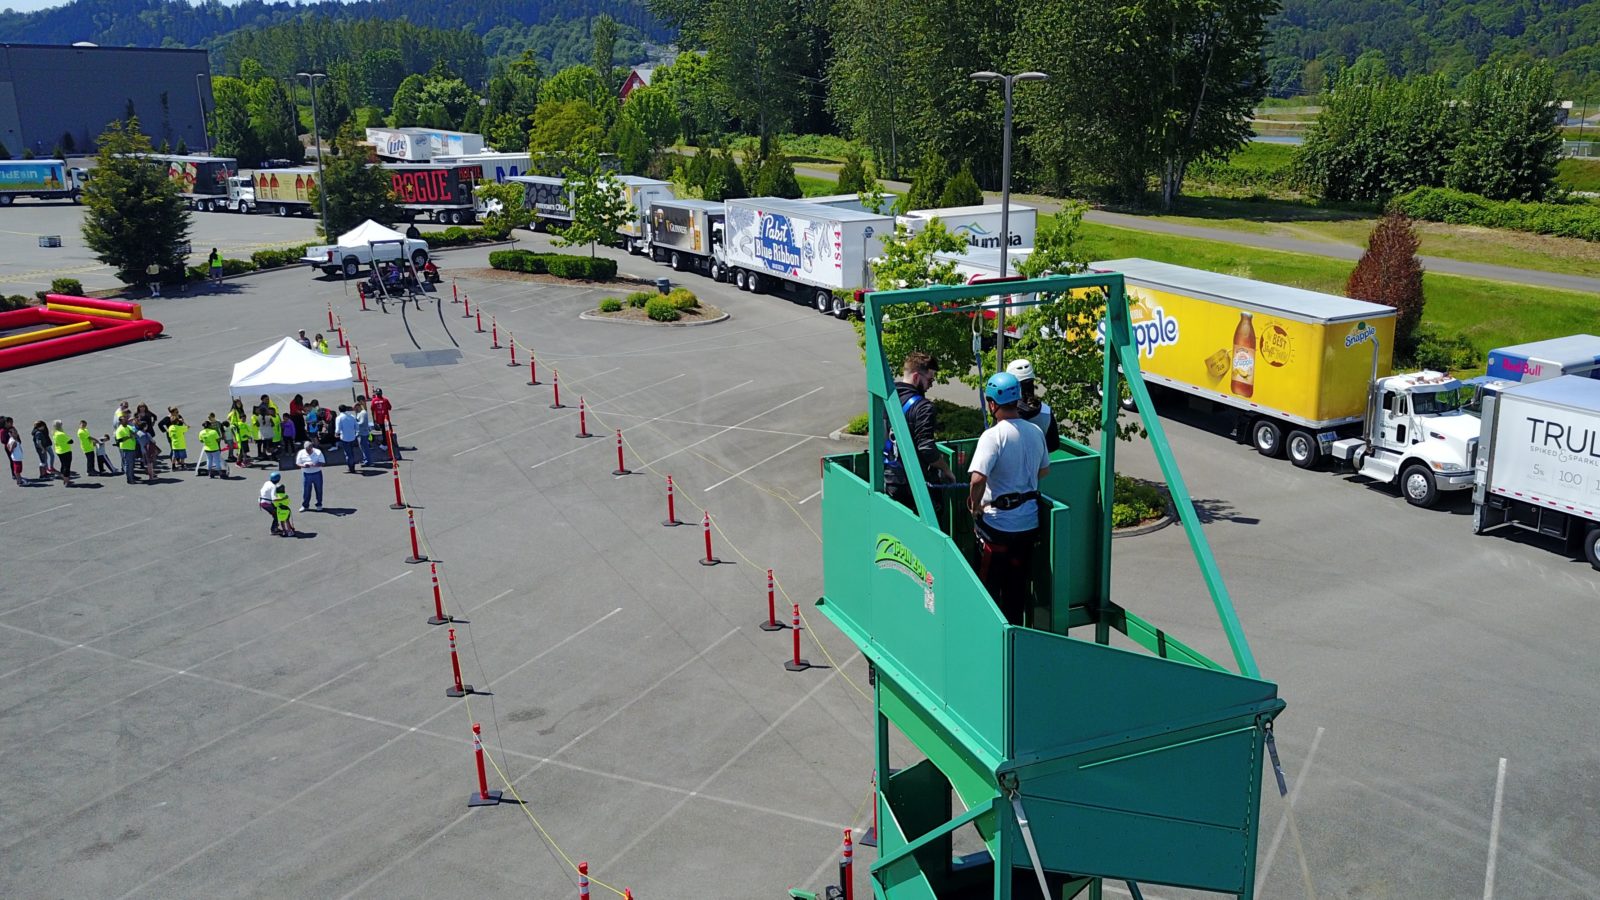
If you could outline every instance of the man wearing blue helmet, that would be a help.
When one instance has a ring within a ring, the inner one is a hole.
[[[980,550],[979,576],[1007,620],[1014,625],[1023,625],[1025,612],[1031,600],[1032,551],[1040,530],[1041,500],[1038,490],[1039,479],[1048,471],[1049,461],[1043,431],[1022,418],[1018,408],[1022,393],[1018,377],[1003,371],[990,377],[984,388],[985,404],[994,423],[981,434],[969,466],[970,478],[968,509],[972,515]]]

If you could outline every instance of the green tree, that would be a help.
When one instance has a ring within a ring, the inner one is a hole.
[[[395,91],[391,103],[391,119],[394,127],[408,127],[418,124],[422,93],[428,82],[423,76],[416,74],[405,76]]]
[[[1252,110],[1265,94],[1264,46],[1265,18],[1277,9],[1278,0],[1128,0],[1111,14],[1098,0],[1039,0],[1024,11],[1012,59],[1018,67],[1047,72],[1051,81],[1017,87],[1018,118],[1026,134],[1022,145],[1040,167],[1041,179],[1056,191],[1098,180],[1128,199],[1140,199],[1150,178],[1157,178],[1163,207],[1177,198],[1189,163],[1227,155],[1250,139]]]
[[[562,247],[589,245],[593,258],[596,243],[615,243],[619,229],[636,213],[626,199],[621,184],[602,166],[597,152],[591,148],[586,148],[577,153],[564,172],[565,183],[571,194],[572,224],[556,231],[555,245]]]
[[[141,133],[137,118],[113,121],[99,137],[94,178],[86,185],[83,196],[86,209],[83,227],[84,240],[100,261],[115,268],[117,277],[125,283],[148,283],[147,267],[157,265],[167,277],[184,271],[184,247],[189,237],[190,215],[174,181],[169,179],[164,166],[151,161],[145,155],[153,151],[149,139]]]
[[[739,166],[729,148],[723,147],[714,156],[709,166],[704,184],[703,196],[706,200],[715,201],[744,198],[751,195]]]
[[[1104,349],[1099,342],[1099,328],[1105,313],[1105,294],[1100,291],[1080,291],[1042,296],[1041,303],[1018,314],[1019,338],[1009,346],[1011,358],[1026,358],[1033,364],[1040,395],[1052,408],[1062,434],[1078,441],[1090,440],[1100,426]],[[1070,202],[1057,214],[1041,218],[1032,255],[1017,263],[1017,272],[1027,278],[1082,272],[1089,264],[1081,231],[1084,204]],[[1128,440],[1141,430],[1135,421],[1118,423],[1118,436]]]
[[[1492,64],[1476,71],[1463,84],[1458,105],[1461,131],[1443,176],[1446,186],[1500,200],[1541,201],[1553,186],[1563,146],[1558,123],[1562,111],[1556,97],[1553,69],[1547,64],[1529,65]]]
[[[867,177],[866,166],[860,151],[853,146],[846,151],[843,164],[838,175],[837,188],[840,193],[864,191]]]
[[[299,139],[297,113],[283,84],[275,79],[261,76],[251,84],[250,120],[264,158],[275,159],[282,158],[298,163],[305,157],[304,148]]]
[[[615,51],[618,35],[618,23],[609,15],[602,14],[594,18],[591,27],[593,44],[590,59],[590,65],[598,77],[601,86],[604,90],[613,95],[617,94],[621,85],[615,65]]]
[[[358,88],[349,81],[353,74],[348,63],[339,63],[332,67],[329,76],[317,85],[316,96],[316,125],[323,140],[331,140],[345,124],[351,121],[353,114],[352,96]]]
[[[665,92],[670,99],[678,119],[678,132],[687,143],[698,143],[703,137],[721,132],[725,118],[712,76],[712,68],[703,54],[685,51],[671,66],[657,67],[652,77],[651,89]]]
[[[382,167],[368,165],[358,146],[359,137],[352,125],[346,125],[336,137],[334,142],[337,154],[324,162],[323,179],[312,189],[310,199],[313,208],[320,208],[322,193],[326,194],[327,222],[319,224],[318,229],[324,238],[331,240],[369,218],[384,225],[399,220],[400,211],[393,201],[391,179]]]
[[[903,359],[910,352],[919,350],[931,353],[941,362],[939,377],[942,382],[967,377],[972,357],[971,319],[959,313],[939,314],[928,303],[894,305],[887,308],[881,336],[885,357],[891,361]],[[953,261],[936,259],[936,254],[960,254],[966,249],[965,241],[947,230],[941,221],[934,220],[914,236],[904,225],[897,224],[893,234],[884,238],[882,253],[871,262],[874,287],[881,290],[920,287],[933,284],[961,284],[964,280]],[[858,343],[865,353],[864,322],[855,321]]]
[[[972,173],[970,164],[963,164],[959,171],[946,182],[940,196],[938,207],[947,208],[982,205],[983,195]]]
[[[645,85],[631,92],[623,105],[622,118],[632,120],[646,139],[653,153],[675,142],[679,132],[679,121],[671,99],[666,91],[659,87]]]
[[[503,238],[511,233],[514,228],[527,228],[533,221],[533,212],[524,205],[524,191],[521,185],[513,182],[500,183],[485,183],[478,186],[475,193],[476,199],[494,211],[485,216],[484,227]]]
[[[912,175],[910,188],[897,202],[897,211],[904,213],[911,210],[936,208],[940,206],[946,184],[949,179],[949,163],[936,152],[929,151],[924,154],[921,162]]]
[[[796,199],[803,195],[794,171],[793,165],[778,146],[774,144],[771,152],[762,159],[749,180],[749,190],[753,196],[771,196]]]
[[[1392,307],[1397,310],[1395,340],[1397,353],[1409,355],[1415,349],[1417,328],[1421,324],[1425,302],[1423,267],[1417,256],[1419,239],[1409,218],[1397,211],[1390,211],[1378,223],[1370,234],[1367,248],[1348,278],[1346,296]]]
[[[644,174],[651,162],[652,150],[647,139],[635,121],[625,116],[618,119],[610,134],[610,142],[617,153],[623,174],[636,175]]]
[[[1366,75],[1351,69],[1339,75],[1319,117],[1308,130],[1295,162],[1297,178],[1316,194],[1329,200],[1378,200],[1419,187],[1442,185],[1444,172],[1459,131],[1459,115],[1443,77],[1425,76],[1402,80],[1372,72],[1369,66]]]
[[[386,100],[392,100],[406,74],[403,59],[399,50],[391,47],[385,47],[358,55],[356,64],[360,72],[360,83],[364,91],[358,105],[381,104]]]
[[[601,80],[592,66],[579,64],[562,69],[539,84],[538,103],[553,102],[557,103],[575,100],[580,100],[598,108],[599,99],[607,93]]]
[[[242,167],[256,168],[264,157],[260,139],[251,122],[250,105],[251,88],[241,79],[225,76],[214,76],[211,80],[213,108],[209,124],[214,146],[219,155],[236,158]]]
[[[536,125],[529,139],[529,149],[537,152],[560,153],[585,148],[597,148],[604,137],[600,114],[586,101],[574,99],[565,101],[541,101],[534,116]]]
[[[470,110],[478,108],[478,97],[465,82],[458,78],[429,78],[418,93],[416,115],[417,123],[425,127],[456,130],[462,127]]]

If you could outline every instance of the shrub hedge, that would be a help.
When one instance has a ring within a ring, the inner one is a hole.
[[[665,322],[671,322],[681,318],[678,310],[669,299],[663,296],[658,296],[648,301],[645,308],[649,318],[656,321]]]
[[[626,298],[627,303],[632,307],[641,309],[645,308],[647,303],[659,295],[653,292],[647,291],[637,291],[629,294]]]
[[[7,311],[26,308],[31,305],[31,301],[26,296],[17,294],[8,296],[0,295],[0,311]]]
[[[84,289],[80,280],[73,278],[59,278],[51,280],[50,293],[77,296],[83,296]]]
[[[224,276],[230,276],[257,270],[259,266],[252,260],[224,258],[222,267]],[[202,281],[209,277],[209,267],[203,264],[198,266],[187,266],[187,280],[191,282]]]
[[[1165,503],[1161,494],[1155,487],[1125,475],[1117,474],[1114,481],[1114,498],[1112,514],[1113,526],[1117,528],[1130,527],[1163,514]]]
[[[1419,188],[1396,197],[1392,202],[1393,206],[1413,218],[1451,224],[1498,228],[1594,241],[1600,240],[1600,205],[1584,202],[1564,203],[1505,201],[1491,201],[1479,195],[1446,188]]]
[[[699,303],[695,294],[686,288],[679,287],[672,290],[666,295],[667,300],[672,303],[675,309],[682,311],[698,308]]]
[[[607,297],[600,301],[599,307],[599,311],[603,313],[612,313],[620,311],[623,307],[622,301],[613,297]]]
[[[495,242],[505,240],[508,230],[487,225],[477,227],[450,226],[440,231],[421,231],[420,236],[431,249],[465,246],[481,243]]]
[[[548,274],[563,278],[587,280],[608,280],[615,277],[617,269],[616,261],[604,258],[533,252],[525,250],[505,250],[490,252],[489,260],[491,268],[535,274]]]
[[[255,251],[251,256],[251,261],[257,269],[264,269],[295,265],[305,253],[309,245],[300,245],[295,247],[279,249],[270,249]],[[226,260],[223,266],[226,273]]]

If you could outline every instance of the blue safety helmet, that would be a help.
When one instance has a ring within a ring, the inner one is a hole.
[[[272,472],[269,476],[269,480],[275,483],[279,482],[281,477],[279,472]]]
[[[985,397],[1002,406],[1018,402],[1021,396],[1021,390],[1019,381],[1017,377],[1007,372],[1000,372],[991,376],[986,383],[984,391]]]

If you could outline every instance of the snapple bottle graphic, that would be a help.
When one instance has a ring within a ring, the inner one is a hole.
[[[295,181],[295,195],[296,199],[304,199],[306,194],[306,187],[304,177],[297,174]]]
[[[1256,337],[1251,312],[1241,312],[1240,321],[1236,328],[1233,339],[1231,392],[1240,397],[1247,398],[1253,396],[1254,380],[1254,372],[1256,361]]]

